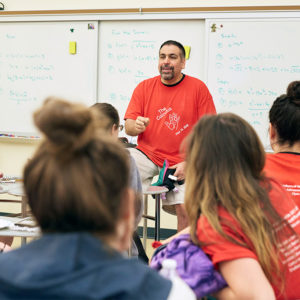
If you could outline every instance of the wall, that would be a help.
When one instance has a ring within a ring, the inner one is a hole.
[[[4,138],[0,140],[0,169],[4,174],[11,175],[15,175],[19,176],[22,175],[22,169],[26,162],[32,155],[38,145],[38,141],[28,141],[26,142],[17,140],[7,139]]]
[[[255,6],[272,5],[270,6],[281,5],[299,5],[299,0],[279,0],[275,1],[267,0],[246,0],[241,4],[241,0],[236,0],[226,1],[226,5],[224,4],[225,0],[212,0],[208,1],[200,0],[189,0],[185,1],[175,0],[129,0],[125,1],[121,0],[102,1],[96,0],[42,0],[44,1],[36,0],[3,0],[6,11],[39,10],[87,9],[125,8],[150,7],[192,7],[223,6]],[[3,172],[17,175],[21,175],[23,164],[30,156],[36,147],[36,143],[25,144],[21,143],[11,143],[0,139],[0,168]]]

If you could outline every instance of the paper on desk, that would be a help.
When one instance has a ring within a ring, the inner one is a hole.
[[[1,219],[0,217],[0,229],[6,228],[9,227],[14,224],[14,223],[5,219]]]
[[[6,193],[7,192],[7,188],[0,185],[0,195],[2,193]]]
[[[31,232],[38,232],[36,233],[40,232],[40,228],[38,227],[33,227],[19,226],[15,225],[12,223],[9,227],[10,230],[18,231]]]
[[[11,195],[22,196],[25,194],[23,184],[21,183],[16,183],[10,186],[8,186],[8,193],[13,194]]]
[[[40,228],[38,226],[34,227],[21,226],[15,225],[15,222],[7,220],[7,219],[0,218],[0,229],[8,228],[8,229],[16,231],[31,232],[40,232]],[[0,234],[1,236],[1,231]]]

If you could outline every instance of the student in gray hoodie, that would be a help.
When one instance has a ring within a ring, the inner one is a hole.
[[[34,122],[45,137],[33,157],[27,164],[24,171],[24,185],[29,204],[33,214],[42,231],[42,237],[20,248],[0,255],[0,299],[92,299],[143,300],[176,299],[176,289],[185,287],[176,286],[137,260],[127,259],[121,254],[129,248],[134,227],[134,193],[129,186],[129,157],[124,148],[108,136],[98,133],[97,118],[89,108],[79,104],[72,104],[66,101],[50,98],[44,104],[34,115]]]

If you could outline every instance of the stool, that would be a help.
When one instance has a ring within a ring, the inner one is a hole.
[[[147,229],[147,220],[149,219],[155,221],[155,240],[158,241],[160,240],[160,198],[162,193],[165,193],[169,191],[166,187],[162,186],[149,186],[146,191],[143,191],[144,197],[144,212],[143,216],[144,220],[143,225],[143,245],[146,252]],[[155,195],[155,217],[148,215],[148,196],[151,195]]]

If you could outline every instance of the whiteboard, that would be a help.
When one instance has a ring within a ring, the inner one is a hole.
[[[38,135],[32,121],[32,112],[41,105],[44,99],[49,96],[58,96],[74,101],[83,102],[88,105],[96,102],[97,92],[97,65],[98,43],[98,23],[93,21],[89,22],[30,22],[0,23],[0,133],[14,134],[18,136],[27,136]],[[69,54],[69,42],[76,42],[76,54]]]
[[[206,26],[207,48],[207,84],[211,92],[218,112],[233,112],[245,118],[256,130],[266,150],[270,150],[268,134],[268,112],[274,100],[280,95],[285,93],[287,86],[291,81],[300,79],[300,58],[297,40],[300,33],[300,19],[233,20],[207,20]]]
[[[100,102],[108,102],[115,106],[119,112],[122,121],[127,107],[133,91],[137,84],[143,80],[158,75],[158,54],[160,45],[167,40],[174,40],[178,41],[185,46],[191,46],[190,57],[186,63],[186,68],[183,72],[187,74],[203,80],[204,74],[204,41],[205,25],[204,20],[168,20],[164,21],[160,20],[135,20],[131,21],[104,21],[100,23],[99,36],[100,36],[99,57],[99,93],[98,97]]]

